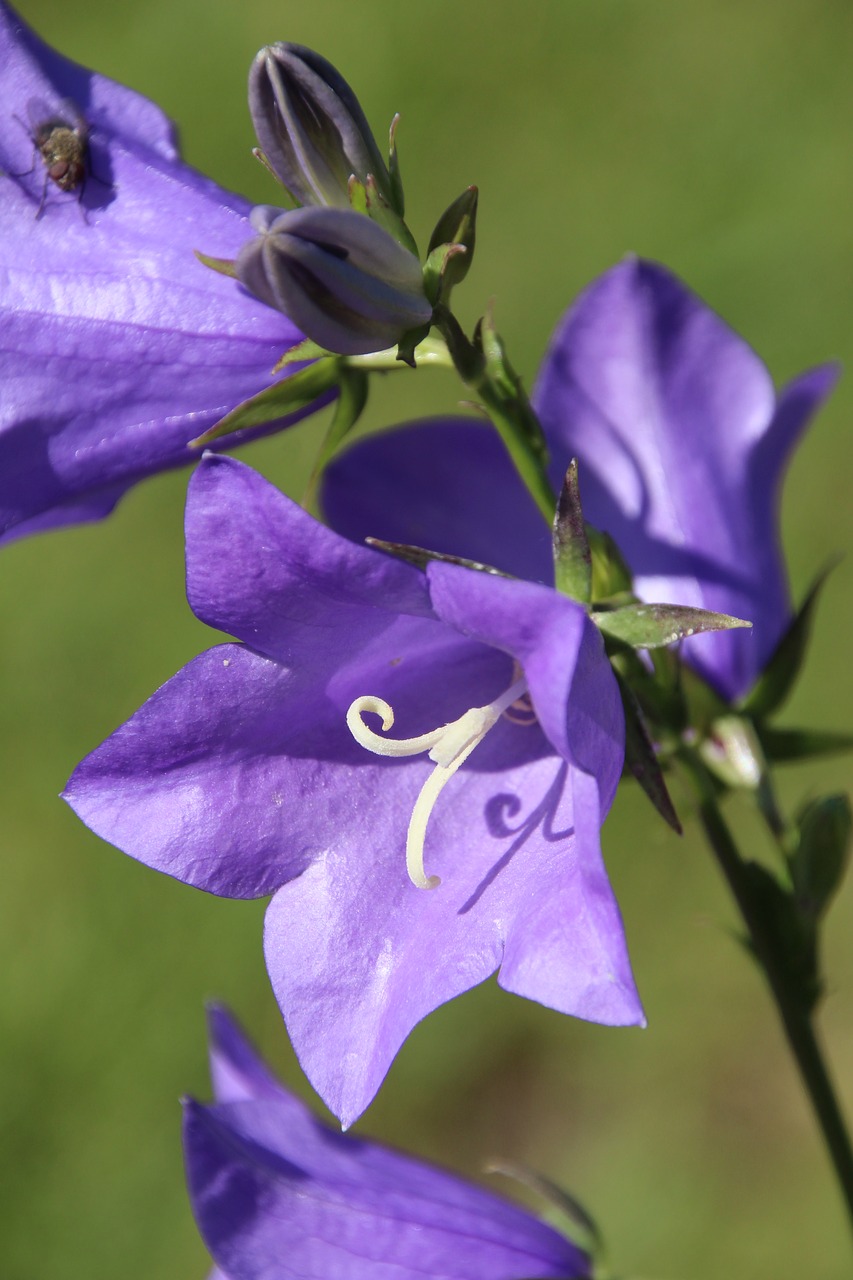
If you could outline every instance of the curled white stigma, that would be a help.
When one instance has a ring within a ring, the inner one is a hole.
[[[424,734],[406,739],[387,738],[369,728],[362,719],[367,712],[381,718],[383,734],[395,724],[393,708],[380,697],[368,695],[357,698],[348,709],[346,720],[352,736],[366,750],[381,756],[406,757],[426,752],[436,766],[424,784],[415,803],[408,827],[406,843],[406,861],[409,878],[417,888],[434,889],[440,884],[440,877],[426,874],[424,867],[424,841],[429,816],[444,786],[503,714],[528,692],[526,681],[521,677],[489,705],[467,709],[457,720]]]

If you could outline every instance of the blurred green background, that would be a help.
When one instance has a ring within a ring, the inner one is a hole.
[[[275,198],[272,183],[252,159],[244,75],[257,47],[280,38],[319,48],[354,84],[378,133],[401,110],[400,148],[412,226],[422,243],[439,211],[472,180],[482,189],[477,261],[458,299],[468,323],[492,296],[513,360],[530,383],[555,320],[582,285],[629,250],[663,259],[755,345],[779,382],[829,356],[853,364],[852,6],[848,0],[728,0],[703,6],[674,0],[436,0],[418,7],[364,0],[315,0],[303,7],[260,0],[150,0],[133,4],[22,0],[22,15],[65,53],[154,97],[179,123],[188,160],[259,202]],[[0,555],[5,640],[0,678],[3,735],[0,1039],[0,1273],[5,1279],[172,1280],[203,1276],[207,1263],[185,1200],[178,1135],[178,1095],[208,1096],[202,1002],[213,995],[229,1002],[291,1084],[307,1095],[266,982],[261,951],[262,905],[218,901],[154,874],[94,839],[55,798],[74,764],[210,638],[184,603],[181,524],[185,475],[175,474],[141,485],[105,524],[15,544]],[[410,1039],[360,1129],[478,1176],[489,1156],[521,1159],[573,1189],[602,1221],[616,1273],[665,1280],[788,1277],[834,1280],[851,1275],[849,1236],[829,1170],[759,978],[731,936],[733,914],[692,821],[682,841],[666,831],[629,784],[605,827],[605,848],[650,1020],[647,1031],[611,1031],[565,1019],[486,986],[433,1015]],[[798,453],[785,493],[784,532],[796,594],[834,550],[850,551],[853,381],[847,376]],[[848,556],[828,584],[807,675],[785,714],[786,723],[850,730],[853,567]],[[831,914],[825,946],[830,988],[821,1023],[842,1094],[853,1115],[853,892],[848,885]],[[371,410],[374,424],[453,406],[458,390],[444,374],[388,380]],[[244,457],[296,494],[305,480],[311,427],[245,450]],[[851,765],[843,759],[785,774],[786,801],[850,784]],[[746,839],[757,838],[744,803],[731,811]]]

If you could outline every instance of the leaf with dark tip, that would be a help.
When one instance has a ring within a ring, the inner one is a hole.
[[[672,801],[652,742],[648,733],[640,706],[634,694],[619,673],[615,672],[625,715],[625,765],[651,801],[657,811],[677,834],[681,835],[683,830]]]
[[[415,546],[386,541],[371,537],[364,540],[370,546],[393,555],[421,569],[425,569],[429,563],[435,561],[459,566],[497,576],[513,577],[490,565],[447,554],[436,552]]]
[[[591,599],[592,577],[592,558],[584,522],[579,489],[577,459],[573,459],[569,464],[558,501],[553,524],[552,541],[555,572],[555,586],[560,592],[581,603],[588,604]]]
[[[310,339],[306,338],[295,345],[283,354],[273,368],[272,373],[275,374],[295,363],[311,361],[334,354],[321,347]]]
[[[636,648],[656,648],[702,632],[752,626],[750,622],[727,615],[687,606],[637,603],[609,610],[596,611],[592,617],[602,631]]]

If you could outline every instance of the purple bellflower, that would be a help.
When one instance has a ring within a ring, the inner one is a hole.
[[[591,1275],[590,1257],[552,1228],[509,1201],[452,1174],[381,1145],[330,1131],[275,1079],[225,1011],[215,1007],[210,1010],[211,1067],[216,1103],[206,1106],[190,1100],[185,1105],[184,1142],[189,1193],[199,1229],[219,1269],[213,1275],[224,1280],[421,1280],[533,1280],[549,1277],[574,1280]]]
[[[239,403],[270,385],[272,367],[302,336],[294,323],[247,294],[236,282],[206,268],[193,255],[198,247],[234,258],[251,235],[248,205],[181,163],[172,125],[154,104],[127,88],[64,59],[47,46],[0,0],[0,279],[0,380],[0,535],[13,536],[105,516],[128,487],[146,475],[196,460],[189,443]],[[49,147],[50,138],[77,147],[70,169]],[[228,439],[232,446],[248,433]]]
[[[319,523],[248,468],[230,458],[208,454],[190,481],[186,520],[188,600],[198,617],[243,642],[213,648],[188,665],[76,769],[66,791],[67,801],[93,830],[139,860],[210,892],[242,899],[274,893],[265,921],[267,968],[297,1054],[313,1086],[347,1126],[372,1099],[406,1035],[428,1012],[499,971],[501,986],[565,1013],[612,1025],[642,1024],[643,1016],[626,953],[623,927],[600,856],[600,826],[614,796],[623,761],[624,727],[620,697],[598,631],[582,607],[549,587],[442,562],[421,569],[345,539]]]
[[[776,395],[767,370],[749,346],[664,267],[629,258],[592,283],[562,319],[548,349],[533,396],[552,455],[552,482],[559,489],[569,459],[578,457],[585,519],[612,535],[635,577],[635,590],[644,600],[695,606],[751,620],[754,629],[719,631],[685,640],[683,652],[720,693],[733,700],[748,692],[792,618],[778,526],[778,500],[788,458],[803,428],[835,383],[837,368],[828,364],[802,374]],[[322,502],[331,525],[355,541],[370,536],[479,560],[532,580],[551,581],[551,538],[493,432],[470,420],[457,418],[416,424],[369,438],[346,451],[327,471]]]

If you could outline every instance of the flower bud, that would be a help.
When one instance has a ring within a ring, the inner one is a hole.
[[[295,44],[277,43],[264,48],[256,55],[249,74],[249,106],[261,150],[271,170],[300,205],[349,207],[348,182],[352,175],[365,186],[370,176],[386,204],[402,217],[402,201],[387,169],[358,100],[347,83],[330,63],[313,51]]]
[[[342,209],[308,208],[284,212],[263,205],[252,212],[252,224],[260,234],[243,247],[236,261],[236,274],[243,285],[262,301],[286,314],[307,336],[327,350],[346,355],[365,354],[396,345],[406,332],[429,323],[433,311],[424,291],[422,273],[419,261],[377,224],[358,213]]]

